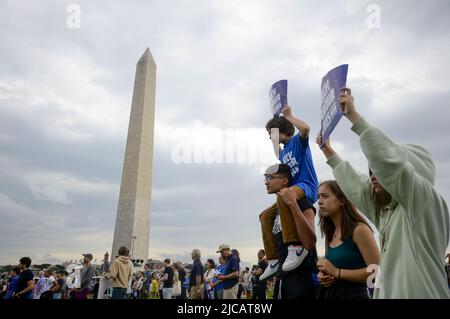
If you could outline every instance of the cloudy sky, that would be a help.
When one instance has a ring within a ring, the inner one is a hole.
[[[289,100],[295,114],[312,125],[311,137],[315,137],[320,127],[320,80],[328,70],[343,63],[349,63],[348,85],[352,87],[359,112],[397,141],[421,144],[431,151],[437,166],[437,188],[446,200],[450,201],[449,117],[450,2],[444,0],[423,2],[397,1],[180,1],[30,1],[2,0],[0,6],[0,179],[0,264],[15,263],[20,256],[30,255],[35,262],[58,262],[79,257],[82,252],[92,252],[99,260],[104,252],[111,250],[136,63],[146,48],[150,48],[158,66],[151,216],[150,257],[186,260],[192,248],[200,248],[205,256],[214,256],[218,244],[226,242],[239,249],[244,263],[255,263],[257,250],[262,247],[258,214],[275,200],[266,194],[260,169],[276,160],[267,156],[268,139],[262,130],[270,115],[268,89],[273,82],[284,78],[289,80]],[[266,156],[228,163],[176,163],[173,150],[185,145],[218,146],[213,130],[230,143],[243,140],[246,146],[256,145]],[[344,119],[333,134],[334,144],[343,157],[352,161],[357,168],[366,170],[367,165],[348,122]],[[331,178],[332,174],[317,146],[310,141],[320,181]],[[74,28],[71,3],[80,7],[80,26]],[[198,125],[202,127],[197,135],[191,135]],[[318,244],[319,252],[324,251],[321,238]]]

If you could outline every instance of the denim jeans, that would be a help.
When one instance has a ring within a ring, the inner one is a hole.
[[[112,295],[111,299],[124,299],[125,295],[127,289],[125,288],[113,288],[112,291]]]

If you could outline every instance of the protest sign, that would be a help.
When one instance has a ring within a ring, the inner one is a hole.
[[[271,109],[274,116],[277,117],[279,116],[282,110],[287,104],[287,80],[280,80],[272,85],[270,90],[269,92]]]
[[[342,111],[340,109],[338,100],[340,93],[340,89],[346,86],[347,75],[348,71],[348,63],[337,67],[331,70],[322,78],[321,89],[321,98],[322,102],[321,107],[321,118],[322,146],[327,140],[343,115]]]

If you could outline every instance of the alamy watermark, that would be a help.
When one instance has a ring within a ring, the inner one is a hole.
[[[367,19],[366,22],[368,28],[372,29],[377,28],[377,29],[381,28],[381,7],[377,4],[371,4],[367,7],[366,12],[370,14]]]
[[[366,281],[367,287],[371,289],[376,288],[380,288],[380,283],[381,271],[381,267],[377,264],[371,264],[367,266],[366,272],[371,273],[368,277]]]
[[[278,157],[279,138],[278,129],[271,129],[270,139],[267,131],[262,128],[245,128],[247,129],[233,128],[222,129],[216,127],[206,126],[200,121],[195,121],[191,127],[183,128],[176,128],[173,132],[176,142],[171,148],[171,159],[174,164],[260,164],[269,165],[274,163]]]
[[[80,29],[81,27],[81,8],[79,4],[69,4],[66,9],[66,12],[68,15],[66,19],[66,24],[67,28],[72,29]]]

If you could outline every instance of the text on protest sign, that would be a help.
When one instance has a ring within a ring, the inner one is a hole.
[[[272,85],[270,91],[269,90],[270,101],[272,113],[275,117],[279,116],[282,110],[287,104],[287,80],[280,80]]]
[[[337,67],[328,72],[322,79],[321,88],[321,98],[322,102],[321,109],[321,118],[322,146],[327,140],[343,115],[342,111],[340,109],[338,101],[340,89],[346,86],[347,75],[348,71],[348,63]]]

